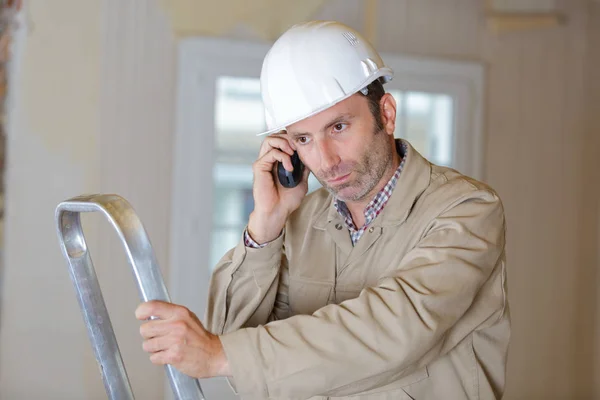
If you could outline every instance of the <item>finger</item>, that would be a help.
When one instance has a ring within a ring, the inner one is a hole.
[[[152,363],[156,365],[175,364],[180,363],[183,359],[183,353],[179,347],[175,345],[166,350],[161,351],[153,353],[149,358]]]
[[[259,171],[268,172],[270,173],[273,169],[275,162],[281,162],[288,171],[292,171],[293,167],[291,161],[291,157],[289,154],[285,153],[278,149],[272,149],[265,154],[255,162],[255,168]]]
[[[145,339],[151,338],[159,336],[168,334],[170,330],[169,327],[169,321],[159,320],[152,320],[145,323],[140,326],[139,331],[140,335]]]
[[[168,335],[180,338],[184,338],[189,330],[188,324],[186,322],[179,320],[175,321],[165,320],[157,320],[144,323],[140,327],[140,335],[145,339]]]
[[[293,155],[294,150],[290,144],[289,140],[286,134],[276,134],[266,138],[261,145],[261,148],[259,152],[259,158],[263,157],[265,154],[273,149],[278,149],[290,155]]]
[[[152,363],[156,365],[164,365],[169,364],[169,361],[167,360],[166,351],[159,351],[161,352],[156,352],[152,354],[151,354],[149,358]]]
[[[296,192],[305,192],[305,194],[308,190],[308,178],[310,173],[309,169],[305,167],[303,171],[303,174],[300,183],[289,191],[289,193]]]
[[[151,317],[155,317],[164,320],[172,318],[183,319],[189,319],[192,314],[190,310],[183,306],[158,300],[153,300],[140,304],[136,310],[136,318],[142,320],[148,319]]]
[[[187,343],[186,339],[173,336],[159,336],[144,341],[142,346],[144,351],[148,353],[154,353],[166,350],[170,348],[175,345],[186,345]]]
[[[152,300],[147,302],[141,303],[137,308],[135,312],[136,318],[140,320],[144,320],[148,319],[153,316],[162,319],[167,319],[173,313],[172,309],[177,306],[167,302],[156,300]]]
[[[307,183],[308,183],[308,179],[310,172],[309,167],[308,169],[305,165],[303,172],[303,181]]]

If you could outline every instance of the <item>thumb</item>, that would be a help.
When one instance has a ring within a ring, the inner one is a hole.
[[[165,319],[169,318],[172,314],[172,310],[174,305],[170,303],[158,300],[152,300],[145,302],[141,303],[135,310],[135,315],[138,320],[146,320],[153,316],[161,319]]]

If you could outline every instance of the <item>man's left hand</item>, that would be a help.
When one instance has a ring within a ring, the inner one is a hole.
[[[230,376],[229,366],[219,337],[207,331],[194,313],[185,307],[170,303],[155,300],[140,304],[135,313],[137,320],[148,320],[151,316],[157,318],[144,323],[140,326],[140,334],[144,338],[143,349],[150,354],[150,361],[158,365],[171,364],[179,371],[189,376],[197,378],[206,378],[218,376]]]

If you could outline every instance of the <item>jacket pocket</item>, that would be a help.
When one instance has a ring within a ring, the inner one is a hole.
[[[310,314],[327,305],[333,286],[331,283],[319,281],[314,281],[303,278],[295,277],[290,276],[289,287],[289,303],[292,315],[303,314]]]

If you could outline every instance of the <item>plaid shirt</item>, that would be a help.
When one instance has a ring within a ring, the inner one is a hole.
[[[402,158],[399,166],[393,175],[384,187],[377,193],[364,210],[365,223],[359,230],[354,223],[350,212],[344,202],[338,199],[334,199],[334,206],[344,221],[345,225],[349,231],[353,245],[357,245],[356,244],[369,225],[382,211],[396,186],[400,174],[405,164],[406,144],[399,140],[396,141],[398,152]],[[267,243],[260,245],[253,240],[246,230],[244,234],[245,245],[248,247],[259,248],[264,247]]]

